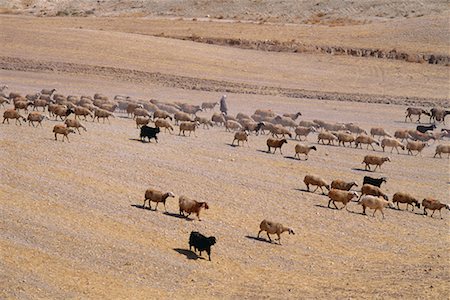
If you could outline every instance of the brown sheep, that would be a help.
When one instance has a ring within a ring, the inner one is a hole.
[[[408,130],[397,130],[396,132],[395,130],[394,136],[395,138],[400,139],[401,139],[401,143],[402,142],[406,139],[410,138],[410,136]]]
[[[242,141],[243,145],[244,145],[246,141],[249,148],[248,137],[248,133],[245,131],[240,131],[235,133],[233,143],[232,141],[232,146],[234,146],[234,142],[237,141],[237,145],[239,146],[239,142]]]
[[[185,196],[180,196],[179,199],[179,211],[180,215],[184,216],[185,211],[188,215],[187,214],[186,219],[191,213],[195,213],[196,214],[199,221],[201,221],[199,215],[202,208],[207,209],[209,209],[208,203],[204,202],[199,202],[195,200],[188,198]]]
[[[38,123],[42,128],[42,121],[47,117],[38,112],[31,112],[27,117],[28,122],[29,120],[29,127],[31,124],[34,128],[35,127],[34,122],[38,122]]]
[[[74,119],[67,119],[65,120],[65,124],[68,128],[73,127],[71,128],[76,128],[79,134],[81,135],[81,133],[79,129],[80,127],[84,129],[84,131],[88,131],[87,130],[78,120]]]
[[[151,202],[156,202],[155,211],[157,210],[157,206],[161,201],[164,205],[164,208],[167,213],[166,204],[166,202],[167,198],[171,197],[175,197],[175,196],[172,192],[168,192],[164,193],[151,188],[146,190],[145,195],[144,203],[142,207],[143,208],[145,208],[145,204],[147,200],[148,200],[150,211],[151,209]]]
[[[277,139],[279,135],[283,135],[282,136],[284,139],[286,134],[287,136],[288,134],[289,138],[292,138],[292,135],[288,129],[279,124],[275,124],[277,125],[272,126],[269,131],[271,132],[273,137],[277,137]]]
[[[387,133],[384,129],[385,128],[378,127],[376,128],[371,128],[370,133],[372,134],[370,135],[374,137],[378,136],[378,139],[380,139],[380,137],[391,137],[391,135]]]
[[[232,120],[227,120],[225,123],[225,127],[226,131],[230,131],[232,130],[236,131],[238,130],[242,130],[242,125],[236,121]]]
[[[299,116],[301,116],[303,115],[299,112],[295,113],[291,113],[293,114],[286,113],[282,115],[285,117],[287,117],[295,121]]]
[[[358,187],[358,184],[354,181],[350,182],[346,182],[342,180],[338,179],[331,181],[331,188],[345,191],[348,191],[354,186]]]
[[[408,107],[406,111],[405,122],[407,122],[407,120],[408,116],[411,122],[412,122],[411,114],[412,115],[418,115],[418,120],[416,121],[420,123],[420,118],[422,114],[424,114],[430,116],[431,116],[431,114],[423,109],[419,108],[412,107]]]
[[[224,115],[220,113],[214,113],[211,118],[211,121],[215,123],[216,126],[222,126],[224,125],[226,121]]]
[[[370,165],[375,165],[375,169],[372,171],[374,171],[379,167],[381,170],[381,166],[384,162],[389,161],[389,162],[391,161],[389,157],[381,157],[374,155],[366,155],[362,163],[365,164],[365,170],[369,169],[370,172],[371,170]]]
[[[385,147],[392,147],[391,152],[392,154],[394,147],[399,155],[399,152],[398,147],[399,147],[403,150],[405,150],[405,146],[402,143],[395,139],[391,138],[384,138],[381,142],[381,146],[383,150],[384,153],[385,151]]]
[[[416,157],[419,153],[422,157],[421,151],[427,146],[427,143],[418,141],[408,141],[406,147],[408,151],[408,154],[413,155],[412,151],[417,151]]]
[[[182,122],[179,127],[179,134],[180,136],[182,132],[184,137],[185,135],[186,137],[185,132],[186,131],[190,132],[189,133],[189,137],[191,134],[191,132],[194,132],[194,136],[197,137],[195,132],[197,127],[200,125],[199,122],[195,121],[197,122]]]
[[[338,209],[338,208],[335,202],[340,202],[344,204],[344,206],[340,209],[346,208],[348,211],[347,206],[348,202],[350,202],[353,198],[358,197],[357,193],[353,191],[345,191],[337,189],[331,189],[328,194],[328,196],[330,199],[328,203],[328,208],[331,208],[330,205],[332,202],[336,209]]]
[[[294,157],[298,157],[299,161],[300,159],[300,154],[304,154],[306,158],[305,160],[308,160],[308,155],[311,150],[317,151],[317,148],[314,146],[309,146],[301,144],[296,144],[295,147],[295,153]]]
[[[361,189],[361,194],[360,198],[365,195],[370,195],[380,197],[380,196],[384,198],[386,200],[388,200],[388,197],[379,187],[368,184],[364,184]]]
[[[334,141],[337,140],[337,137],[333,134],[329,132],[320,132],[318,136],[318,142],[319,144],[321,140],[323,144],[325,144],[324,140],[328,140],[328,145],[332,144],[333,145],[334,145]]]
[[[258,115],[266,117],[272,117],[272,118],[276,116],[276,115],[272,110],[268,109],[257,109],[254,114],[254,115]]]
[[[96,109],[94,113],[94,117],[93,122],[97,118],[98,123],[100,118],[104,119],[103,120],[103,123],[105,123],[105,119],[109,120],[108,121],[109,124],[110,122],[109,118],[110,116],[114,118],[114,115],[110,112],[99,108],[97,109]]]
[[[427,209],[432,210],[433,212],[431,215],[432,218],[434,213],[437,210],[439,210],[441,219],[442,219],[441,209],[445,207],[445,208],[450,210],[450,205],[448,204],[444,204],[439,201],[435,199],[430,198],[426,198],[422,200],[422,205],[424,209],[424,215],[426,215],[428,214],[426,210]]]
[[[353,142],[355,142],[355,138],[352,134],[340,132],[339,131],[336,135],[338,139],[338,144],[340,147],[341,143],[345,148],[345,144],[346,142],[349,143],[350,148]]]
[[[159,110],[156,110],[153,114],[153,120],[160,118],[161,119],[165,119],[167,118],[171,120],[172,122],[172,118],[168,112],[161,110],[157,109]]]
[[[150,114],[146,109],[142,108],[138,107],[140,108],[136,108],[133,112],[133,119],[138,116],[142,117],[146,117],[150,118],[151,116]]]
[[[407,193],[402,192],[398,192],[393,195],[393,199],[392,201],[393,203],[397,203],[397,207],[399,211],[400,210],[399,203],[406,203],[406,210],[408,210],[408,206],[411,205],[412,207],[412,211],[414,211],[414,206],[420,208],[420,205],[418,201],[414,197]]]
[[[7,109],[3,114],[3,119],[2,125],[6,120],[9,125],[9,119],[16,119],[15,123],[17,126],[17,121],[22,126],[20,118],[21,119],[26,122],[26,120],[23,116],[19,114],[19,112],[14,109]]]
[[[313,192],[313,193],[320,187],[322,194],[325,194],[323,190],[323,186],[324,187],[329,191],[330,189],[330,185],[326,183],[326,181],[320,177],[315,175],[306,175],[304,178],[304,182],[307,187],[307,191],[310,192],[309,185],[315,185],[316,187],[316,188]]]
[[[193,122],[194,120],[194,119],[190,117],[190,115],[184,112],[178,112],[174,114],[175,123],[177,126],[180,121],[183,122]]]
[[[55,125],[53,129],[53,133],[55,134],[55,140],[57,140],[57,134],[62,134],[63,136],[63,140],[62,140],[64,143],[64,137],[66,137],[69,143],[70,142],[67,134],[74,133],[76,132],[73,129],[69,128],[68,128],[63,124],[59,124],[61,125]]]
[[[19,111],[21,109],[22,109],[26,112],[28,112],[28,106],[32,106],[33,104],[33,102],[29,101],[16,101],[18,102],[14,102],[14,108]]]
[[[131,115],[134,119],[134,112],[136,108],[143,108],[143,105],[142,104],[134,103],[128,103],[128,105],[126,109],[128,117]]]
[[[348,123],[346,124],[345,125],[345,129],[351,132],[352,133],[359,134],[363,134],[367,135],[367,131],[362,128],[352,123]]]
[[[155,126],[160,128],[164,128],[164,132],[166,132],[168,130],[171,135],[174,130],[174,129],[171,124],[167,120],[163,119],[157,119],[155,122]]]
[[[266,231],[268,237],[270,242],[272,242],[272,241],[269,234],[277,234],[279,244],[281,245],[280,236],[282,233],[287,231],[288,233],[293,235],[295,234],[293,230],[293,229],[284,226],[280,223],[273,222],[265,219],[260,223],[260,229],[258,233],[257,238],[261,238],[260,237],[261,232]]]
[[[441,154],[444,153],[448,154],[447,158],[450,158],[450,145],[445,145],[441,144],[436,147],[435,153],[433,157],[437,157],[435,156],[439,154],[440,158],[442,158]]]
[[[85,107],[78,106],[74,108],[75,119],[76,118],[80,119],[80,116],[83,116],[85,121],[86,120],[87,120],[86,116],[92,116],[90,117],[94,118],[94,116],[91,111],[87,108]]]
[[[201,104],[201,108],[205,111],[209,110],[213,110],[214,109],[217,104],[218,106],[218,102],[204,102]]]
[[[316,132],[317,130],[313,127],[312,126],[308,127],[307,127],[300,126],[296,127],[294,131],[296,134],[295,138],[296,140],[298,136],[300,141],[303,139],[300,137],[304,136],[306,141],[308,135],[312,132]]]
[[[135,121],[136,123],[136,127],[139,128],[144,125],[148,125],[150,121],[150,118],[146,117],[136,117]]]
[[[372,144],[374,143],[379,146],[380,145],[378,141],[377,141],[371,137],[366,135],[359,135],[355,140],[355,148],[358,148],[358,145],[362,150],[362,144],[366,144],[368,150],[369,144],[372,148],[374,152],[375,150]]]
[[[282,154],[281,147],[286,143],[287,145],[287,143],[286,139],[281,139],[281,140],[270,138],[268,139],[267,139],[266,143],[268,147],[268,151],[269,153],[271,152],[271,148],[274,148],[274,152],[273,153],[275,154],[277,148],[281,149],[280,150],[281,155]]]

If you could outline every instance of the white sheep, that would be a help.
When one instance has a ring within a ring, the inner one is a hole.
[[[270,242],[272,242],[272,241],[269,234],[277,234],[278,238],[274,240],[278,240],[278,241],[281,246],[281,236],[280,236],[282,233],[287,231],[288,233],[293,235],[295,234],[292,228],[286,227],[284,226],[280,223],[269,221],[265,219],[260,223],[260,229],[257,236],[258,239],[261,233],[261,232],[266,231],[268,237]]]
[[[393,207],[394,207],[392,202],[386,200],[375,196],[370,195],[366,195],[361,198],[361,199],[358,203],[358,204],[363,206],[363,214],[366,215],[366,208],[374,209],[373,218],[375,214],[378,209],[382,214],[384,220],[385,217],[383,212],[383,208],[388,206]]]

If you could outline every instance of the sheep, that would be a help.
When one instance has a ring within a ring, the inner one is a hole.
[[[346,124],[345,125],[345,129],[351,132],[352,133],[359,134],[363,134],[367,135],[367,131],[358,126],[352,123],[348,123]]]
[[[450,114],[450,110],[446,110],[441,108],[433,108],[431,109],[430,120],[430,124],[432,120],[435,121],[443,121],[443,122],[445,126],[445,117]]]
[[[21,119],[26,122],[26,120],[19,112],[14,109],[7,109],[3,114],[3,119],[4,117],[2,124],[5,123],[6,120],[9,125],[9,119],[16,119],[15,123],[17,126],[17,121],[22,126],[20,118]]]
[[[329,132],[320,132],[318,136],[318,142],[319,144],[321,140],[323,145],[324,144],[325,146],[325,140],[328,140],[328,145],[332,144],[333,145],[334,145],[334,141],[337,140],[337,137],[333,134]]]
[[[219,113],[214,113],[211,118],[211,121],[215,123],[216,127],[217,126],[221,125],[220,126],[224,125],[226,121],[225,122],[225,118],[223,114]]]
[[[128,105],[126,109],[126,111],[129,118],[130,114],[134,119],[134,112],[136,108],[143,108],[143,105],[142,104],[134,103],[128,103]]]
[[[344,206],[340,209],[346,208],[348,211],[347,206],[348,202],[350,202],[353,198],[358,197],[358,196],[357,192],[353,191],[345,191],[337,189],[331,189],[328,194],[329,199],[330,199],[328,203],[328,208],[331,208],[330,205],[332,202],[336,209],[338,209],[338,208],[335,202],[340,202],[344,204]]]
[[[164,119],[168,118],[169,119],[172,121],[172,116],[171,118],[170,114],[165,111],[159,110],[159,109],[155,111],[154,110],[153,116],[153,120],[158,119],[156,118]]]
[[[336,135],[338,139],[338,144],[340,147],[341,143],[345,148],[345,143],[348,142],[350,147],[351,147],[352,143],[355,142],[355,137],[352,135],[348,133],[338,132]]]
[[[10,92],[9,97],[8,95],[9,100],[14,100],[15,98],[22,97],[20,93],[14,92]]]
[[[42,89],[40,93],[42,94],[51,96],[56,90],[57,89]]]
[[[345,191],[348,191],[354,186],[358,187],[358,184],[354,181],[350,182],[346,182],[342,180],[338,179],[331,181],[331,188]]]
[[[114,112],[118,106],[117,104],[108,103],[104,103],[104,104],[99,105],[99,108],[103,109],[110,112]],[[135,115],[136,117],[136,114]]]
[[[64,121],[70,114],[74,113],[74,110],[70,109],[65,106],[60,105],[54,109],[53,113],[55,116],[55,120],[57,120],[58,116],[62,121],[64,116],[65,117]]]
[[[443,153],[447,153],[448,155],[447,159],[448,158],[450,158],[450,145],[445,145],[441,144],[436,147],[435,153],[433,157],[434,159],[439,153],[439,157],[442,158],[441,154]]]
[[[237,122],[238,121],[231,120],[227,120],[225,123],[225,127],[226,131],[229,131],[234,130],[234,131],[238,130],[242,130],[242,125]]]
[[[211,261],[211,246],[212,246],[217,243],[216,242],[216,238],[213,236],[207,237],[198,232],[194,231],[192,231],[190,235],[189,242],[189,247],[190,251],[194,246],[194,252],[199,251],[201,257],[202,250],[207,252],[209,261]]]
[[[264,122],[260,122],[248,121],[249,122],[245,122],[243,126],[243,129],[249,131],[247,132],[252,132],[254,131],[256,135],[257,135],[264,130],[265,124]]]
[[[281,140],[270,138],[268,139],[267,139],[266,143],[268,147],[268,151],[269,153],[271,152],[271,148],[274,148],[274,150],[273,154],[275,154],[277,148],[281,149],[280,150],[281,155],[282,154],[281,147],[286,143],[287,145],[287,143],[286,139],[281,139]]]
[[[419,153],[422,157],[421,151],[427,146],[427,143],[418,141],[408,141],[406,147],[408,151],[408,154],[413,155],[413,152],[411,151],[417,151],[416,157]]]
[[[149,112],[153,112],[153,113],[158,110],[160,110],[157,106],[151,103],[147,102],[143,101],[145,102],[141,102],[141,103],[143,106],[143,108]]]
[[[133,119],[138,116],[144,117],[148,117],[150,118],[151,116],[149,112],[143,108],[136,108],[133,112]]]
[[[299,112],[291,114],[286,113],[282,115],[284,116],[282,117],[287,117],[295,121],[299,116],[301,116],[303,115]]]
[[[410,136],[408,130],[397,130],[396,132],[395,130],[394,136],[395,138],[400,139],[401,139],[401,143],[402,142],[406,139],[410,138]]]
[[[142,207],[145,208],[145,204],[148,199],[149,209],[151,210],[151,202],[156,202],[155,211],[157,211],[157,207],[160,202],[164,203],[164,208],[167,213],[166,204],[166,202],[167,198],[171,197],[175,197],[174,193],[170,192],[163,193],[163,192],[150,188],[146,190],[145,195],[144,203]]]
[[[233,121],[238,122],[238,119],[235,117],[231,115],[226,115],[226,114],[224,115],[225,121],[229,121],[229,120]]]
[[[441,209],[445,207],[446,208],[450,210],[450,205],[448,204],[444,204],[439,201],[435,199],[429,198],[425,198],[424,200],[423,198],[422,204],[424,211],[424,215],[426,215],[428,214],[426,210],[427,209],[432,210],[433,212],[431,215],[432,218],[434,213],[437,210],[439,210],[441,219],[442,219]]]
[[[415,141],[426,142],[427,142],[432,139],[436,139],[435,138],[431,133],[422,133],[416,130],[409,130],[408,133],[411,139]]]
[[[175,124],[178,125],[179,121],[184,122],[193,122],[194,120],[194,119],[190,117],[187,113],[183,112],[178,112],[174,114]]]
[[[197,112],[202,111],[204,110],[199,106],[197,105],[183,104],[181,105],[180,106],[181,110],[186,113],[191,115],[195,116]]]
[[[387,200],[388,200],[388,196],[378,187],[368,184],[364,184],[361,189],[361,194],[360,198],[365,195],[370,195],[380,197],[380,196]]]
[[[155,105],[161,110],[168,112],[170,114],[176,114],[177,112],[181,112],[179,108],[179,106],[174,106],[173,104],[169,103],[159,103]]]
[[[0,96],[0,106],[5,107],[4,104],[5,103],[10,104],[10,100],[4,97]]]
[[[207,202],[199,202],[182,195],[182,196],[179,197],[179,211],[180,215],[184,216],[185,211],[188,215],[187,214],[186,219],[191,213],[195,213],[196,214],[199,221],[201,221],[199,215],[202,208],[207,209],[209,209]]]
[[[28,106],[32,106],[33,104],[33,102],[29,101],[16,101],[18,102],[14,102],[14,108],[17,110],[23,109],[26,112],[28,112]]]
[[[298,157],[299,161],[300,159],[300,154],[304,154],[306,158],[304,159],[307,160],[308,160],[308,155],[311,150],[317,151],[317,148],[314,146],[309,146],[302,144],[296,144],[295,147],[295,153],[294,157]]]
[[[393,207],[393,206],[392,202],[380,198],[375,196],[369,195],[365,195],[358,203],[358,204],[363,206],[363,215],[366,215],[366,209],[367,207],[373,209],[374,209],[373,217],[374,217],[377,210],[379,210],[382,214],[384,220],[385,217],[383,212],[383,208],[387,206]]]
[[[336,124],[324,123],[322,127],[326,130],[329,131],[341,131],[346,130],[344,124]]]
[[[80,100],[80,98],[78,96],[70,95],[68,96],[67,97],[67,101],[72,102],[70,103],[77,104]]]
[[[364,176],[363,181],[363,185],[365,184],[369,184],[374,186],[381,187],[381,185],[384,181],[385,184],[387,182],[387,178],[385,177],[377,178],[373,178],[368,176]]]
[[[157,119],[155,122],[155,126],[160,128],[164,128],[164,132],[166,132],[168,130],[171,135],[174,130],[174,129],[171,124],[167,120],[163,119]]]
[[[218,102],[203,102],[201,105],[202,110],[206,111],[208,110],[212,110],[216,107],[215,106],[219,104]]]
[[[38,107],[42,107],[43,109],[43,111],[45,111],[45,107],[47,107],[49,102],[46,100],[42,99],[38,99],[33,102],[33,111],[36,110],[38,110]]]
[[[274,112],[272,110],[262,109],[257,109],[254,114],[255,115],[259,115],[265,117],[272,117],[272,118],[276,116]]]
[[[100,118],[104,119],[103,120],[103,123],[105,123],[105,119],[109,120],[108,121],[109,124],[110,122],[109,118],[110,116],[114,118],[114,115],[110,112],[99,108],[97,109],[96,109],[94,113],[94,117],[93,122],[97,118],[98,123]]]
[[[304,136],[306,141],[308,135],[312,132],[316,132],[316,130],[315,128],[311,126],[309,127],[297,126],[294,131],[296,134],[294,139],[298,139],[296,138],[299,137],[299,140],[302,141],[301,137]]]
[[[381,146],[383,150],[384,153],[385,151],[385,147],[392,147],[391,152],[392,154],[394,147],[399,155],[399,152],[398,147],[399,147],[403,150],[405,150],[405,146],[402,143],[395,139],[391,138],[384,138],[381,142]]]
[[[70,133],[74,133],[76,132],[72,129],[65,126],[67,125],[61,124],[57,124],[59,125],[55,125],[53,129],[53,133],[55,134],[55,139],[57,142],[57,134],[62,134],[63,136],[63,140],[62,140],[64,143],[64,137],[66,137],[68,141],[69,142],[70,142],[68,136]]]
[[[232,144],[234,147],[234,143],[237,139],[237,144],[239,147],[239,142],[242,141],[243,145],[244,145],[246,141],[249,148],[248,136],[248,132],[246,131],[238,131],[240,132],[236,132],[234,136],[234,140],[233,140]]]
[[[38,124],[42,127],[43,127],[41,122],[45,119],[47,118],[47,117],[38,112],[31,112],[27,117],[28,122],[29,120],[29,126],[32,125],[35,127],[34,122],[38,122]]]
[[[424,114],[430,116],[431,116],[430,113],[423,109],[419,108],[412,107],[408,107],[406,110],[405,122],[407,122],[407,120],[408,116],[411,122],[412,122],[411,114],[412,115],[418,115],[418,120],[416,121],[420,123],[420,119],[422,114]]]
[[[202,117],[195,117],[194,121],[198,121],[201,124],[203,124],[203,128],[209,129],[210,126],[213,127],[213,124],[211,120],[208,119],[210,118]]]
[[[359,135],[355,140],[355,148],[358,148],[358,145],[362,150],[362,144],[366,144],[368,150],[369,144],[372,148],[374,152],[375,150],[372,144],[374,143],[379,146],[380,145],[378,141],[374,140],[372,137],[365,135]]]
[[[87,130],[78,120],[74,119],[67,119],[65,120],[65,124],[69,129],[69,127],[76,128],[79,134],[81,135],[79,128],[81,128],[80,127],[84,129],[84,131],[88,131]]]
[[[279,124],[275,124],[277,125],[271,127],[270,129],[270,133],[271,131],[273,137],[277,137],[277,139],[279,135],[283,135],[282,136],[284,139],[286,134],[287,136],[288,134],[289,138],[292,138],[292,135],[288,129]]]
[[[307,191],[310,192],[309,185],[315,185],[316,187],[316,188],[313,192],[313,193],[320,187],[322,194],[325,194],[323,190],[323,186],[324,187],[329,191],[330,189],[330,185],[326,183],[326,181],[322,178],[318,176],[314,175],[306,175],[304,178],[304,182],[307,187]]]
[[[267,234],[269,241],[272,242],[272,240],[269,234],[277,234],[278,238],[274,240],[278,240],[278,241],[281,246],[281,236],[280,236],[282,233],[287,231],[290,234],[295,235],[295,234],[292,228],[286,227],[284,226],[280,223],[274,222],[264,219],[260,224],[260,229],[258,233],[257,238],[261,238],[260,237],[261,232],[265,231]]]
[[[393,137],[385,131],[384,128],[378,127],[374,128],[371,128],[370,132],[372,137],[374,137],[378,136],[378,141],[380,138],[381,137]]]
[[[292,119],[289,117],[276,116],[272,121],[272,123],[277,124],[279,124],[285,127],[295,128],[298,126],[296,122]]]
[[[94,118],[94,116],[91,111],[87,108],[79,106],[78,106],[74,108],[74,112],[75,118],[81,119],[80,116],[83,116],[85,121],[86,120],[87,120],[86,116],[92,116],[90,117]]]
[[[422,133],[426,133],[428,131],[432,131],[437,128],[436,125],[432,124],[433,125],[426,126],[420,125],[416,127],[416,130]]]
[[[379,167],[381,170],[381,166],[384,162],[389,161],[389,162],[391,161],[389,157],[382,157],[374,155],[366,155],[362,163],[365,164],[365,170],[369,169],[370,172],[371,170],[370,165],[375,165],[375,169],[372,171],[374,171]]]
[[[320,127],[321,126],[313,122],[309,121],[308,121],[303,120],[299,122],[298,126],[305,127],[314,127],[316,129]]]
[[[246,114],[240,112],[236,115],[236,119],[238,120],[241,120],[246,119],[254,121],[251,117]]]
[[[146,117],[136,117],[135,121],[136,123],[136,128],[140,128],[140,126],[147,125],[149,124],[150,120],[150,118]]]
[[[198,121],[194,122],[182,122],[179,127],[179,134],[180,136],[182,132],[184,137],[185,135],[185,131],[189,131],[189,136],[190,136],[192,131],[194,132],[194,136],[197,137],[195,132],[196,128],[201,124]]]
[[[392,203],[397,203],[397,207],[399,211],[400,210],[399,203],[407,203],[406,210],[408,210],[408,206],[411,205],[412,207],[412,211],[414,211],[414,205],[418,208],[420,208],[420,205],[418,201],[414,197],[407,193],[402,192],[398,192],[393,195]]]
[[[40,98],[41,94],[42,93],[36,93],[34,94],[28,94],[24,97],[29,101],[34,102],[36,100]]]

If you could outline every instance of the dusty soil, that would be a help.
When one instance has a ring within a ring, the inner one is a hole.
[[[196,136],[186,137],[162,133],[159,143],[140,143],[134,121],[117,112],[110,124],[83,122],[88,131],[70,136],[70,143],[53,140],[52,127],[61,121],[47,120],[39,129],[26,125],[0,124],[0,258],[0,298],[260,298],[279,299],[318,298],[410,298],[445,299],[450,292],[449,253],[449,212],[436,213],[433,218],[423,216],[421,209],[410,212],[385,209],[386,218],[361,215],[362,207],[350,202],[348,210],[327,209],[328,197],[306,191],[302,181],[305,174],[319,174],[328,181],[339,178],[361,182],[364,175],[388,176],[384,189],[390,197],[397,191],[409,191],[418,198],[433,197],[445,202],[449,199],[449,159],[432,158],[437,142],[424,149],[422,157],[388,153],[392,161],[373,174],[362,170],[362,158],[372,150],[318,145],[316,135],[308,136],[308,143],[318,147],[307,161],[293,159],[295,140],[289,140],[282,154],[266,154],[266,136],[251,136],[249,147],[232,147],[233,134],[223,128],[199,129]],[[397,128],[413,129],[417,124],[404,122],[406,104],[449,106],[449,68],[444,66],[378,59],[317,54],[265,52],[198,43],[137,33],[140,23],[126,23],[129,28],[98,29],[94,18],[48,19],[1,15],[0,83],[26,95],[47,88],[55,88],[64,95],[123,94],[134,98],[195,103],[217,100],[226,91],[231,115],[240,112],[251,114],[256,108],[270,108],[279,113],[302,111],[304,120],[321,119],[332,122],[354,122],[366,129],[380,125],[392,134]],[[265,218],[275,220],[293,228],[297,235],[282,234],[282,246],[255,239],[260,221]],[[188,252],[188,235],[193,230],[216,236],[218,241],[212,251],[212,263]],[[177,202],[179,194],[209,202],[210,209],[201,213],[202,220],[179,218]],[[141,208],[145,190],[150,187],[175,192],[177,198],[168,200],[166,215],[161,205],[157,212]],[[225,24],[223,30],[236,37],[242,25],[249,32],[256,29],[240,24]],[[394,38],[387,34],[372,45],[389,48]],[[207,36],[221,37],[216,26],[203,22]],[[167,32],[194,22],[180,20],[167,27]],[[437,37],[434,49],[444,49],[448,43]],[[121,19],[107,18],[97,21],[119,25]],[[397,44],[408,46],[407,39],[396,39]],[[267,26],[267,37],[277,30]]]

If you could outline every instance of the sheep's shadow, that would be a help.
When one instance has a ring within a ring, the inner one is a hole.
[[[227,145],[234,148],[237,147],[239,147],[239,145],[235,145],[230,143],[224,143]]]
[[[307,189],[298,188],[294,188],[295,191],[297,191],[309,193],[321,196],[327,196],[327,195],[323,193],[319,194],[318,195],[317,191],[313,192],[312,190],[308,191]]]
[[[301,161],[301,159],[297,159],[296,157],[292,156],[284,156],[284,158],[293,160],[297,161]]]
[[[278,245],[278,243],[274,243],[270,241],[267,239],[259,237],[249,236],[251,235],[246,235],[245,237],[249,239],[255,240],[258,241],[267,243],[271,244],[275,244]]]
[[[196,253],[190,250],[186,249],[176,248],[174,248],[172,249],[180,254],[185,255],[187,259],[193,260],[204,259],[202,260],[206,259],[202,257],[197,255]]]
[[[363,216],[367,216],[367,214],[363,214],[362,212],[357,212],[352,210],[348,210],[349,213],[355,214]]]
[[[257,149],[256,151],[263,153],[270,154],[275,154],[272,152],[270,152],[266,150]]]
[[[360,168],[351,168],[351,170],[363,172],[368,172],[373,173],[376,171],[371,171]]]
[[[329,207],[321,204],[315,204],[314,206],[322,208],[336,210],[340,210],[333,207]]]
[[[137,208],[145,210],[155,211],[155,210],[148,207],[144,207],[143,205],[135,204],[131,204],[131,206]]]
[[[177,213],[164,212],[163,214],[168,216],[180,219],[184,219],[188,221],[193,221],[194,219],[181,215]]]

